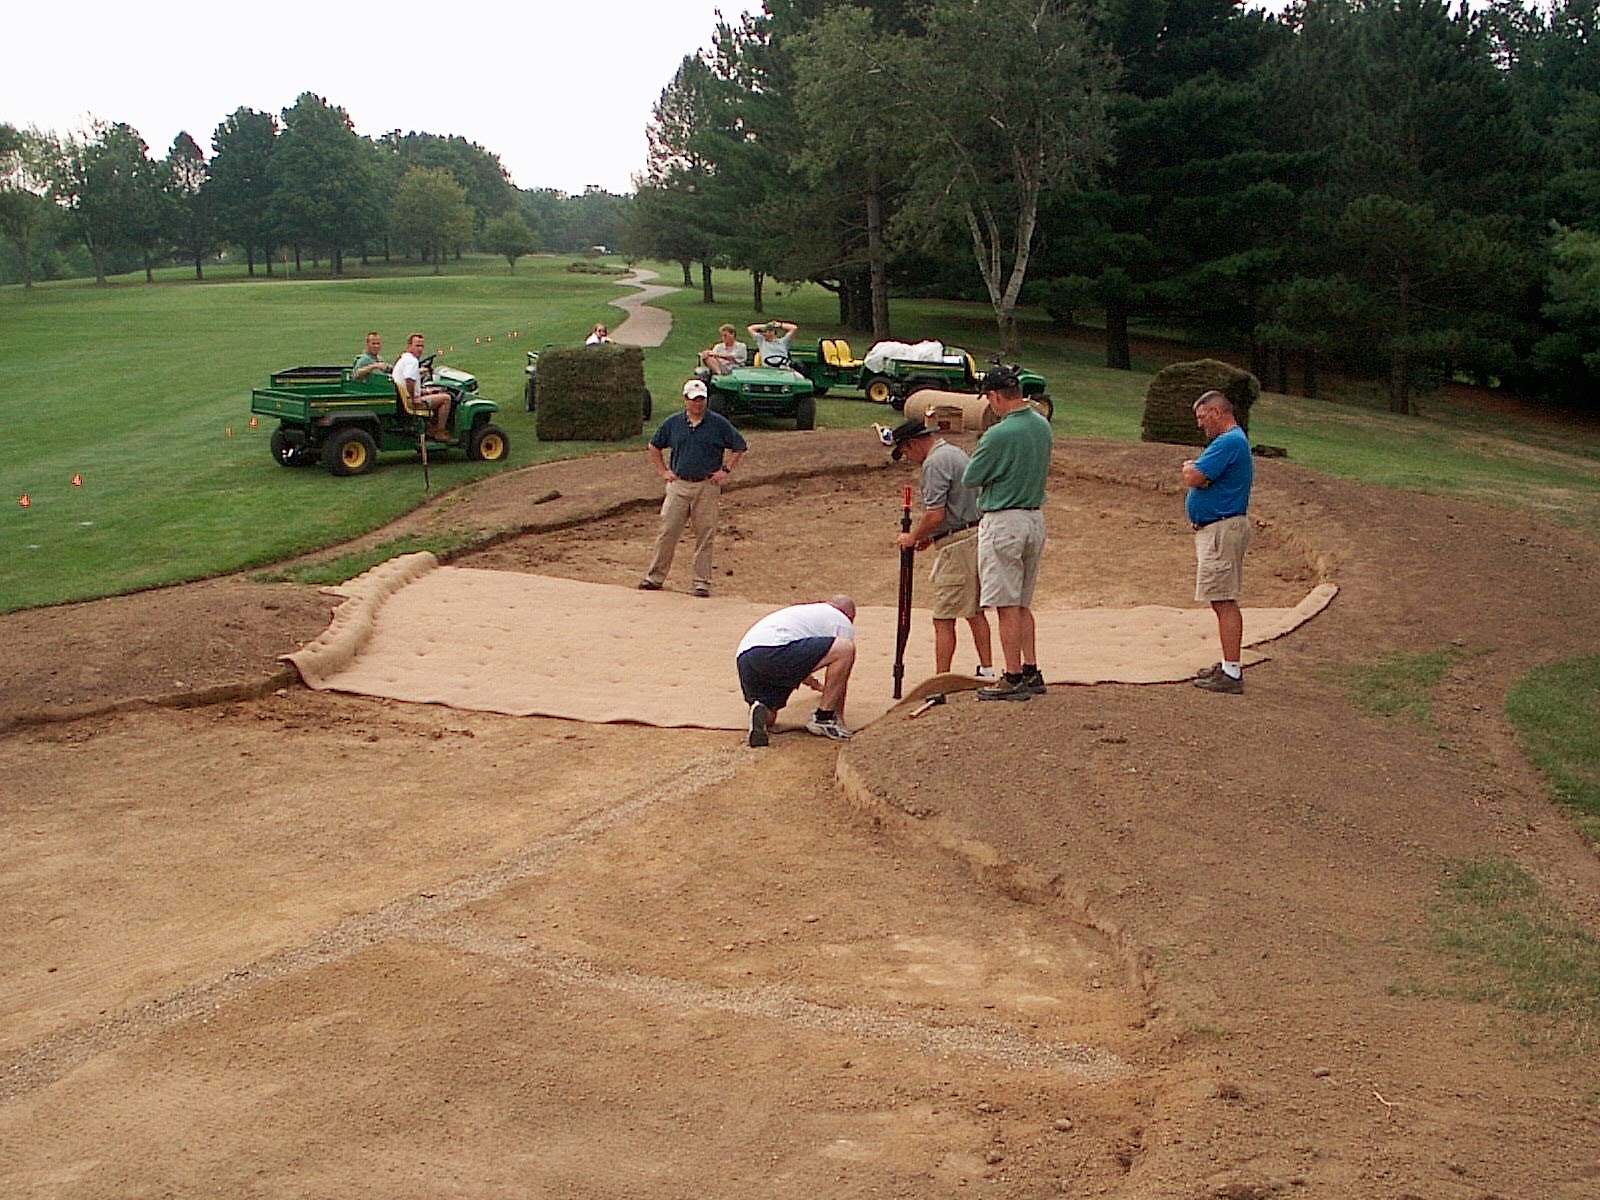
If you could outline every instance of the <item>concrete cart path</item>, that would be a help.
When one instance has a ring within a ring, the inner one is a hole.
[[[674,287],[648,283],[659,277],[657,272],[635,268],[632,273],[618,281],[640,289],[636,294],[611,301],[612,305],[625,311],[628,315],[612,333],[612,341],[619,344],[647,347],[660,347],[672,329],[672,314],[666,310],[649,305],[648,301],[678,290]]]

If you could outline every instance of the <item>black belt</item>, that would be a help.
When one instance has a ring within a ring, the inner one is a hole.
[[[1191,522],[1192,530],[1197,532],[1211,525],[1240,516],[1244,516],[1247,514],[1242,513],[1240,514],[1233,514],[1198,523]]]
[[[979,522],[973,521],[942,530],[931,537],[930,542],[936,542],[953,535],[974,527]]]
[[[1007,511],[1039,511],[1040,506],[1012,506],[1006,508],[987,510],[984,515]]]
[[[678,481],[692,483],[704,482],[710,479],[710,476],[694,477],[685,477],[681,475],[677,477]]]

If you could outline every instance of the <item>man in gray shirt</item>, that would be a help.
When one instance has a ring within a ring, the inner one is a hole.
[[[967,619],[979,661],[976,676],[983,679],[997,678],[993,667],[989,623],[979,603],[977,529],[980,513],[975,492],[961,482],[969,457],[919,420],[909,419],[890,432],[893,459],[905,457],[921,467],[922,514],[909,532],[902,533],[897,541],[901,549],[938,547],[930,574],[937,673],[950,672],[957,641],[956,620]]]

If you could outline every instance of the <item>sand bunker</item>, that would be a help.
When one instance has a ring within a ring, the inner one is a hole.
[[[427,552],[393,558],[331,592],[345,597],[325,634],[289,657],[309,687],[514,715],[539,715],[595,722],[634,722],[665,727],[744,728],[746,713],[735,674],[733,651],[746,628],[775,606],[728,598],[705,599],[527,574],[442,566]],[[1052,683],[1181,682],[1216,659],[1216,624],[1209,609],[1145,606],[1126,609],[1038,610],[1036,616],[1040,661]],[[896,615],[893,608],[866,605],[857,613],[858,657],[846,711],[851,724],[862,727],[891,708]],[[1293,608],[1245,609],[1246,638],[1253,647],[1282,636],[1324,609],[1338,589],[1324,583]],[[933,675],[931,625],[926,610],[916,610],[906,657],[905,694]],[[801,692],[784,715],[793,723],[809,714],[811,692]],[[1264,655],[1251,651],[1245,662],[1259,662]]]

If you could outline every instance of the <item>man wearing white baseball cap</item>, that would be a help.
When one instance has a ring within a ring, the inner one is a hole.
[[[684,411],[668,416],[651,438],[646,451],[666,485],[655,555],[638,589],[652,592],[663,587],[685,526],[693,528],[696,548],[693,570],[693,596],[710,597],[713,566],[713,546],[721,487],[748,449],[744,438],[724,416],[708,411],[708,393],[705,381],[693,377],[683,384]]]

